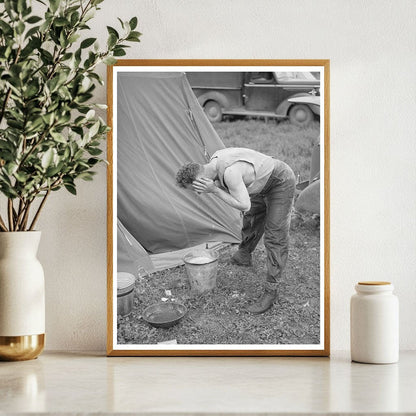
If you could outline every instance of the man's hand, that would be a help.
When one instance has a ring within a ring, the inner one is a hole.
[[[199,178],[192,182],[192,184],[193,190],[199,193],[215,193],[219,188],[216,186],[214,181],[210,179],[206,178]]]

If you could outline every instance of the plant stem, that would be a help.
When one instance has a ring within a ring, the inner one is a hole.
[[[8,201],[8,215],[9,229],[10,231],[14,231],[13,216],[13,200],[9,198]]]
[[[30,150],[26,154],[20,162],[18,167],[18,171],[23,165],[23,164],[26,160],[33,152],[40,143],[44,140],[46,136],[49,132],[51,130],[55,127],[58,121],[56,120],[53,124],[53,125],[48,128],[42,135],[37,142],[33,144]]]
[[[27,225],[29,213],[30,207],[33,201],[33,199],[26,204],[25,208],[25,212],[22,220],[21,227],[20,227],[22,231],[25,231]]]
[[[8,231],[6,226],[0,214],[0,227],[1,231],[6,231],[6,232]]]
[[[43,198],[43,199],[35,215],[29,228],[29,231],[32,231],[38,219],[40,213],[43,207],[50,192],[50,189],[48,189],[48,190]]]
[[[19,201],[18,210],[15,216],[14,221],[14,228],[17,232],[19,229],[19,220],[21,216],[22,208],[22,200],[20,199]]]
[[[19,202],[18,215],[15,225],[15,230],[17,231],[21,230],[22,221],[25,211],[26,203],[25,203],[22,198]]]

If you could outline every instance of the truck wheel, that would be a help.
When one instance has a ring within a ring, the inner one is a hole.
[[[291,123],[299,126],[307,126],[314,118],[313,112],[311,110],[307,105],[303,104],[296,104],[290,108],[289,114],[289,118]]]
[[[211,100],[210,100],[205,103],[204,107],[204,111],[208,119],[212,122],[218,122],[222,120],[222,111],[221,107],[218,102]]]

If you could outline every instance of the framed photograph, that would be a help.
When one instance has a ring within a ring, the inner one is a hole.
[[[108,138],[108,328],[107,355],[115,356],[329,356],[329,225],[329,60],[120,60],[117,64],[108,68],[108,123],[111,128]]]

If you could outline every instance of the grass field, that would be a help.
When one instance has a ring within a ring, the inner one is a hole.
[[[118,342],[130,344],[152,344],[174,340],[180,344],[319,344],[320,300],[320,229],[316,218],[305,216],[300,219],[297,215],[292,221],[289,258],[286,272],[279,285],[278,300],[273,308],[261,315],[252,315],[245,310],[245,306],[261,294],[265,277],[265,250],[262,241],[253,254],[253,266],[247,268],[230,264],[230,257],[237,247],[228,247],[221,252],[217,278],[217,286],[213,291],[203,295],[197,295],[191,292],[184,266],[139,278],[135,286],[135,306],[130,316],[118,317]],[[214,127],[227,147],[248,147],[275,156],[289,164],[302,179],[308,178],[310,157],[313,142],[319,133],[319,122],[305,129],[285,123],[276,124],[253,120],[216,123]],[[148,305],[159,301],[164,297],[171,297],[185,304],[189,312],[179,324],[169,329],[153,328],[141,319],[143,311]],[[170,291],[172,296],[167,296],[166,291]]]
[[[275,157],[287,163],[293,170],[297,178],[299,174],[301,179],[307,179],[309,176],[309,168],[312,146],[319,134],[319,123],[316,122],[305,128],[300,128],[287,122],[282,122],[278,124],[272,122],[266,123],[259,120],[239,120],[232,122],[224,122],[215,124],[214,126],[218,134],[222,139],[227,147],[247,147]]]

